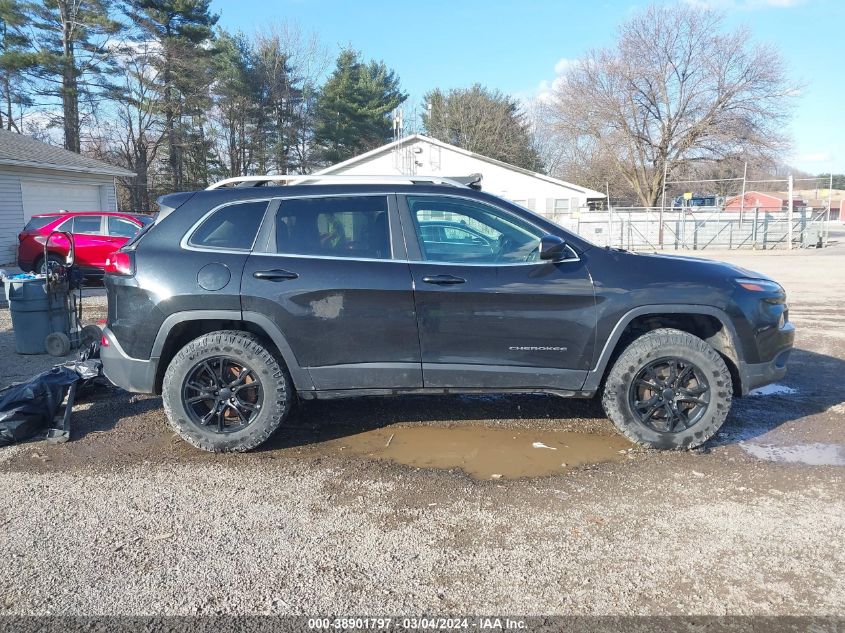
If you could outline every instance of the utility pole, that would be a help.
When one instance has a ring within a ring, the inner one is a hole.
[[[832,168],[829,176],[828,201],[826,215],[825,219],[824,234],[824,246],[826,247],[828,243],[829,233],[829,226],[831,210],[832,200]]]
[[[740,228],[742,225],[743,214],[744,208],[744,203],[746,191],[747,167],[747,162],[746,160],[744,167],[742,189],[741,197],[740,216],[739,214]]]
[[[787,217],[788,221],[787,244],[787,249],[791,250],[793,246],[793,177],[791,173],[788,177],[788,204]]]
[[[658,239],[660,248],[662,250],[664,246],[664,216],[665,204],[668,161],[664,160],[664,171],[662,183],[662,196],[661,207],[659,217],[659,235]]]
[[[608,232],[607,239],[607,246],[610,247],[612,246],[611,242],[612,230],[612,211],[610,202],[609,189],[609,182],[606,181],[606,194],[608,217],[607,228]]]

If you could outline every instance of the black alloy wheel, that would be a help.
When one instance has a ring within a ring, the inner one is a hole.
[[[216,356],[201,361],[189,370],[183,383],[182,398],[185,410],[191,422],[201,428],[221,434],[238,432],[249,426],[258,416],[262,407],[264,394],[258,373],[242,362],[228,356]]]
[[[706,412],[710,402],[710,387],[705,374],[701,369],[688,360],[675,357],[663,357],[650,362],[638,371],[629,389],[629,405],[640,423],[653,430],[662,433],[678,433],[686,430],[695,425]]]

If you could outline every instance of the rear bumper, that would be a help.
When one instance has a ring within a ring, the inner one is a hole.
[[[124,352],[110,330],[105,327],[103,334],[108,344],[100,347],[100,355],[103,365],[103,372],[112,384],[131,392],[144,393],[154,393],[158,359],[154,358],[146,360],[132,358]]]

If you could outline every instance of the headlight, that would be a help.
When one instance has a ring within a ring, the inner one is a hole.
[[[783,288],[777,283],[771,280],[748,278],[739,278],[735,280],[738,285],[747,290],[754,292],[784,292]]]

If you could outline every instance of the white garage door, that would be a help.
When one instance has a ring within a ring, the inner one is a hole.
[[[24,216],[24,222],[28,222],[32,215],[43,213],[55,212],[60,210],[77,211],[94,211],[101,210],[100,193],[100,187],[96,185],[73,184],[47,181],[21,180],[21,186]]]

